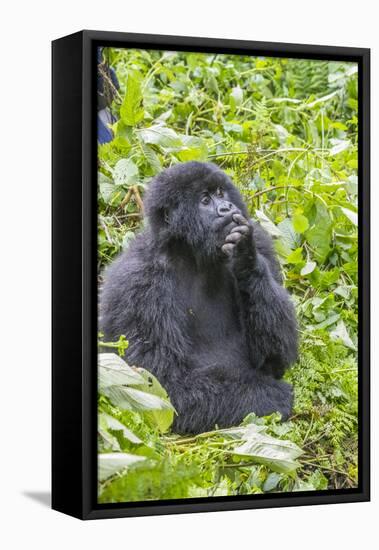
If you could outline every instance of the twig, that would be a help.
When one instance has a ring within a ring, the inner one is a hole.
[[[111,237],[107,227],[104,221],[102,220],[100,220],[100,223],[102,227],[103,228],[107,238],[108,242],[111,242],[109,243],[113,244],[113,241]]]
[[[139,208],[142,213],[144,212],[143,202],[137,186],[133,186],[132,189],[134,193],[135,199]]]
[[[262,153],[267,153],[266,155],[257,160],[254,164],[259,162],[273,155],[282,153],[293,152],[314,152],[316,155],[316,151],[320,151],[326,154],[329,154],[329,151],[324,149],[318,148],[313,149],[309,148],[294,147],[292,148],[285,148],[273,150],[259,149],[255,151],[248,150],[244,151],[235,151],[208,155],[208,158],[214,158],[227,156],[244,155],[251,155],[255,153],[259,154]]]
[[[106,80],[108,85],[111,87],[112,91],[119,101],[122,102],[122,98],[119,92],[111,79],[108,74],[106,69],[105,68],[105,63],[102,63],[102,64],[98,66],[99,73],[100,73],[102,77]]]
[[[343,476],[347,478],[352,482],[354,483],[355,481],[354,479],[350,477],[348,473],[331,468],[325,467],[318,464],[302,460],[300,460],[301,464],[305,464],[326,471],[332,472]]]
[[[123,209],[129,201],[133,191],[133,190],[132,186],[127,192],[125,196],[121,202],[120,204],[120,208]]]
[[[314,416],[312,413],[311,421],[308,429],[304,437],[302,444],[303,447],[312,429],[314,420]]]
[[[267,193],[275,190],[282,189],[294,188],[300,191],[300,189],[299,187],[288,185],[290,186],[282,185],[280,186],[272,186],[268,188],[262,190],[253,194],[251,198],[253,199]]]

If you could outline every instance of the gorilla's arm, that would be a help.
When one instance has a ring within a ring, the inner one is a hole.
[[[287,367],[297,359],[297,326],[294,308],[287,292],[282,286],[277,263],[268,237],[259,224],[253,224],[240,215],[236,215],[235,220],[238,225],[234,227],[227,237],[223,249],[225,253],[231,257],[232,267],[239,286],[252,362],[265,373],[280,378]]]

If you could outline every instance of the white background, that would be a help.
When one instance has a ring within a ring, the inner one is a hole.
[[[83,28],[148,33],[192,35],[270,41],[372,47],[373,142],[372,177],[373,213],[373,281],[376,285],[377,262],[376,251],[378,221],[377,158],[378,132],[376,123],[378,100],[378,20],[374,0],[317,0],[272,0],[259,2],[238,0],[159,0],[25,1],[9,1],[2,4],[0,80],[1,159],[0,163],[1,283],[1,393],[0,440],[2,444],[1,459],[0,498],[3,548],[106,549],[118,548],[159,549],[215,548],[298,549],[316,550],[374,548],[378,545],[378,454],[375,450],[378,412],[377,376],[373,367],[373,501],[369,503],[346,504],[311,507],[183,515],[82,522],[50,510],[47,504],[50,480],[50,107],[50,41]],[[373,350],[377,351],[377,290],[373,294]]]

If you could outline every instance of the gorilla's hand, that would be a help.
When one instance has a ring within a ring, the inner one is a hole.
[[[234,224],[225,238],[225,241],[221,249],[226,256],[230,257],[253,252],[254,247],[253,244],[253,229],[250,223],[240,214],[234,214],[232,217]]]
[[[250,277],[256,265],[256,252],[253,234],[253,228],[251,223],[239,214],[233,214],[233,220],[234,224],[225,238],[225,242],[221,249],[224,254],[231,259],[233,271],[243,288],[244,284],[248,283]]]

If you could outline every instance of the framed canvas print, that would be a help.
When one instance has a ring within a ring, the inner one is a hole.
[[[83,519],[362,501],[369,500],[369,53],[367,49],[85,31],[53,41],[53,508]]]

